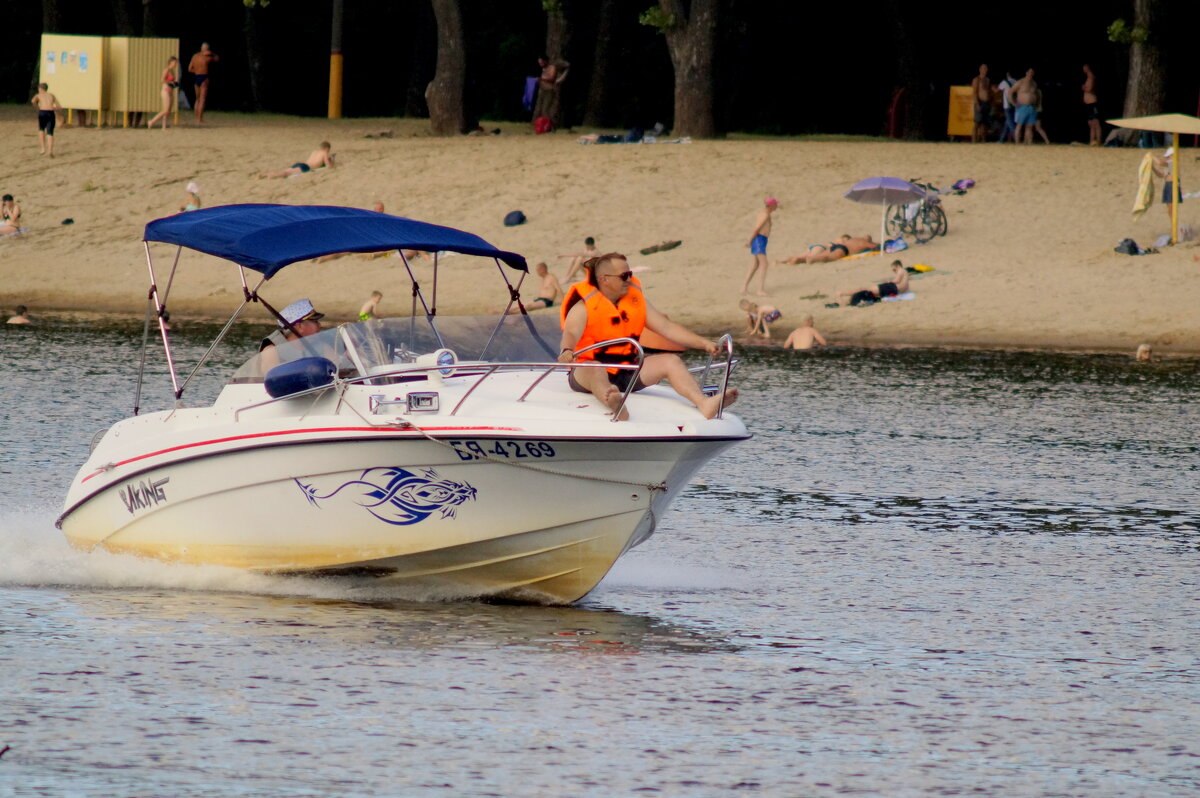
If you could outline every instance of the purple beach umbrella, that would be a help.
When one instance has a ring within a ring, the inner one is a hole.
[[[893,177],[872,177],[861,181],[853,186],[844,196],[851,201],[882,206],[881,219],[880,253],[883,254],[885,238],[886,216],[886,206],[891,205],[906,205],[923,199],[926,195],[925,190],[908,181]]]

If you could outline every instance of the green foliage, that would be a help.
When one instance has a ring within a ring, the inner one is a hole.
[[[639,16],[639,22],[644,25],[650,26],[655,28],[661,33],[676,26],[677,22],[675,16],[664,11],[658,4],[648,9]]]
[[[556,12],[560,10],[561,4],[560,0],[542,0],[542,6],[544,11],[548,12]]]
[[[1142,43],[1146,42],[1149,36],[1149,30],[1145,25],[1139,24],[1130,27],[1124,19],[1117,19],[1107,27],[1108,40],[1120,44]]]
[[[255,8],[253,7],[265,8],[269,6],[271,0],[243,0],[244,6],[248,8]]]

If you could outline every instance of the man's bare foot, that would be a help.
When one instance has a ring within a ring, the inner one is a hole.
[[[724,393],[705,399],[699,407],[702,414],[707,419],[713,419],[724,408],[728,407],[735,403],[739,395],[738,388],[732,387],[727,389]]]
[[[617,413],[618,408],[620,408],[620,413],[617,417],[617,421],[624,421],[629,419],[629,413],[627,409],[622,407],[623,393],[613,385],[606,393],[602,401],[609,409],[613,413]]]
[[[766,292],[762,291],[758,291],[756,295],[759,297],[766,297],[770,296],[770,294]]]

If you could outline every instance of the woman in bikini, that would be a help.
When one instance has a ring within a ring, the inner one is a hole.
[[[167,116],[171,110],[174,98],[174,93],[178,85],[176,71],[178,60],[174,55],[168,59],[167,65],[162,75],[161,86],[162,111],[147,122],[148,129],[152,129],[161,118],[163,130],[167,129]]]

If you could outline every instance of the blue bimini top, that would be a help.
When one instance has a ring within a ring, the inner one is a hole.
[[[331,206],[295,206],[271,204],[240,204],[206,208],[159,219],[146,224],[144,241],[172,243],[229,260],[270,277],[289,264],[329,254],[345,252],[377,252],[404,248],[432,252],[447,251],[498,259],[514,269],[527,271],[526,261],[522,255],[497,249],[478,236],[455,229],[368,210]]]

